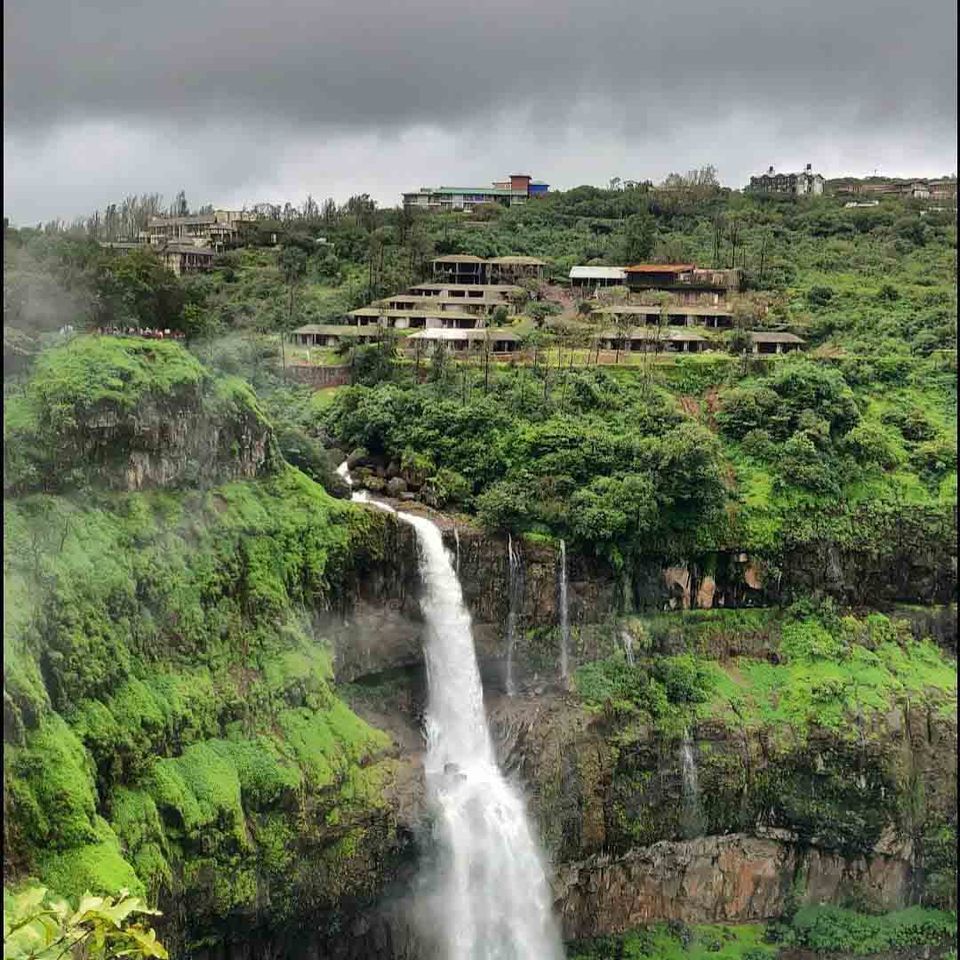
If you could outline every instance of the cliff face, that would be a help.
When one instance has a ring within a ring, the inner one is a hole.
[[[513,663],[523,691],[516,698],[504,695],[509,568],[506,542],[460,529],[445,536],[458,561],[466,601],[472,611],[491,724],[503,766],[521,782],[554,870],[556,906],[566,938],[582,938],[621,931],[655,918],[691,922],[747,922],[777,917],[788,903],[856,901],[884,909],[914,902],[938,868],[929,852],[932,833],[956,821],[956,721],[949,702],[889,691],[882,709],[875,705],[837,725],[829,718],[837,688],[824,686],[824,724],[792,719],[785,713],[691,714],[687,734],[648,717],[591,709],[558,682],[558,556],[550,546],[523,543],[523,587]],[[677,590],[678,569],[651,569],[651,589],[662,608],[622,617],[623,586],[603,565],[571,554],[568,558],[569,606],[576,664],[623,654],[625,634],[632,636],[638,665],[692,653],[736,678],[742,662],[781,670],[782,614],[774,608],[686,611]],[[337,673],[366,691],[363,702],[409,751],[416,751],[426,692],[421,666],[416,578],[378,575],[375,595],[362,593],[337,641]],[[364,943],[389,944],[396,956],[416,956],[408,902],[399,913],[370,912]],[[908,608],[899,616],[898,642],[910,644],[910,635],[947,638],[956,608]],[[398,544],[393,549],[407,571],[416,553]],[[684,750],[693,769],[696,796],[691,799]],[[410,820],[423,815],[414,803]]]
[[[911,623],[917,636],[931,636],[947,650],[955,652],[956,616],[950,558],[933,549],[926,565],[917,561],[901,566],[900,580],[878,560],[845,555],[846,573],[832,566],[829,558],[802,556],[775,579],[762,560],[742,554],[715,555],[686,563],[649,561],[631,576],[619,575],[601,560],[568,551],[568,611],[575,663],[590,662],[623,646],[623,616],[650,617],[666,612],[777,608],[792,597],[818,593],[855,606],[884,607]],[[336,662],[338,678],[345,680],[391,668],[420,664],[415,542],[402,533],[388,573],[376,572],[374,581],[354,594],[353,614],[338,632]],[[470,526],[443,519],[445,544],[457,558],[464,597],[473,618],[477,650],[486,684],[504,690],[507,652],[506,626],[510,609],[510,570],[507,539],[479,532]],[[515,605],[514,672],[518,682],[534,690],[556,683],[559,658],[559,550],[552,544],[523,540],[513,544],[520,561]],[[741,624],[702,638],[711,647],[703,652],[715,657],[765,653],[769,643],[764,631],[752,632]],[[646,639],[662,653],[679,652],[669,630]],[[901,606],[901,597],[929,605]],[[832,577],[836,590],[825,588]]]
[[[76,452],[77,460],[108,468],[101,476],[111,488],[130,491],[213,484],[233,480],[254,478],[264,469],[271,457],[271,435],[263,419],[240,392],[233,398],[217,398],[216,405],[229,404],[231,411],[210,412],[210,397],[199,388],[140,405],[134,414],[124,415],[116,410],[103,410],[89,420]]]
[[[889,910],[910,903],[924,884],[922,851],[925,829],[953,818],[956,801],[956,723],[935,711],[894,707],[852,741],[843,733],[818,729],[802,734],[769,726],[747,731],[716,723],[694,727],[688,742],[696,794],[686,789],[682,740],[589,714],[572,697],[497,698],[488,705],[504,765],[524,781],[532,810],[557,869],[556,896],[568,938],[579,938],[620,931],[647,920],[672,919],[688,922],[744,922],[778,916],[801,880],[800,903],[839,902],[846,897]]]
[[[724,551],[688,559],[650,558],[629,574],[618,574],[601,560],[568,551],[569,609],[572,623],[599,623],[616,612],[727,608],[778,605],[809,594],[829,596],[846,605],[881,607],[898,603],[947,604],[956,602],[956,544],[953,530],[944,530],[937,543],[918,539],[916,530],[891,531],[886,552],[881,556],[822,542],[807,550],[788,553],[780,568],[773,569],[763,557]],[[506,538],[483,534],[467,526],[459,530],[461,570],[465,596],[476,620],[482,624],[505,623],[508,599],[504,586],[509,580]],[[555,545],[521,540],[517,542],[524,585],[520,618],[534,627],[557,623],[559,553]],[[457,547],[451,533],[446,538],[450,549]]]
[[[402,591],[401,551],[410,547],[395,519],[339,501],[274,455],[272,432],[246,385],[214,377],[178,345],[80,337],[42,357],[5,420],[8,495],[4,504],[4,842],[5,883],[34,877],[59,896],[128,890],[160,906],[159,933],[177,957],[245,950],[305,928],[312,943],[341,940],[344,919],[363,916],[411,856],[420,768],[383,733],[359,718],[340,697],[332,677],[332,644],[323,624],[338,623],[345,609],[369,607]]]
[[[890,909],[903,905],[910,867],[903,859],[881,855],[854,861],[814,848],[800,848],[789,837],[785,840],[733,834],[672,843],[662,842],[633,850],[618,858],[599,855],[585,861],[561,866],[557,881],[563,927],[567,938],[585,938],[621,932],[652,921],[673,920],[688,923],[741,923],[767,920],[783,915],[792,894],[796,876],[805,877],[804,903],[840,903],[853,888],[869,893],[874,904]]]

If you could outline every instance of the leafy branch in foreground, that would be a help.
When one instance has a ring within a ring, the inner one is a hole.
[[[65,901],[48,897],[47,888],[36,886],[13,893],[4,891],[4,960],[110,960],[121,957],[168,958],[167,951],[157,939],[153,928],[147,928],[139,921],[130,922],[134,915],[160,915],[159,911],[148,908],[143,901],[122,889],[115,898],[84,894],[76,911]]]

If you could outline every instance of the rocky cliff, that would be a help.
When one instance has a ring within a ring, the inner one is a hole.
[[[811,677],[803,716],[771,700],[768,706],[749,698],[730,709],[726,687],[710,706],[653,716],[642,708],[625,713],[590,707],[576,691],[564,692],[557,676],[557,553],[549,544],[526,544],[514,668],[523,681],[519,697],[504,695],[509,568],[506,543],[460,527],[446,533],[472,613],[487,691],[487,707],[503,765],[521,782],[554,866],[557,908],[569,939],[621,931],[643,921],[748,922],[779,916],[786,903],[853,902],[890,909],[915,901],[942,866],[930,852],[936,831],[955,828],[956,778],[955,666],[931,646],[909,646],[955,618],[955,608],[910,608],[895,617],[847,621],[850,644],[890,656],[941,657],[941,680],[909,678],[906,663],[894,667],[908,684],[919,682],[912,695],[903,686],[866,687],[850,701],[846,678]],[[785,616],[780,608],[686,610],[668,597],[677,575],[668,568],[657,573],[660,608],[622,616],[623,585],[598,563],[574,555],[568,558],[570,616],[577,664],[620,663],[616,670],[643,672],[691,656],[723,672],[724,682],[771,684],[795,653],[784,640]],[[402,577],[386,588],[397,592],[375,613],[358,605],[337,640],[337,669],[354,682],[355,707],[414,750],[426,692],[420,664],[415,580]],[[411,935],[378,914],[379,936],[409,945]],[[695,768],[697,797],[692,800],[685,785],[684,748]],[[626,636],[636,667],[624,663]],[[377,640],[355,643],[372,628]]]
[[[214,377],[192,356],[175,343],[83,336],[42,355],[21,394],[12,397],[5,418],[5,492],[19,494],[34,491],[61,492],[82,487],[130,491],[205,486],[236,479],[250,479],[279,462],[271,430],[250,388],[237,378]]]

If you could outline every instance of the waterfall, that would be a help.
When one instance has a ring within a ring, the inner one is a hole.
[[[627,663],[631,667],[635,665],[633,649],[633,636],[629,629],[623,629],[621,632],[621,638]]]
[[[436,914],[447,960],[559,960],[563,953],[551,913],[550,892],[521,796],[507,783],[497,766],[487,725],[469,615],[463,603],[461,588],[436,525],[424,518],[398,513],[417,532],[424,592],[421,602],[427,629],[425,650],[429,693],[425,768],[428,795],[436,816],[435,832],[440,843],[439,908]]]
[[[453,530],[456,549],[456,559],[455,568],[457,576],[459,577],[460,571],[460,558],[461,548],[458,528],[454,526]]]
[[[508,612],[506,626],[507,663],[506,670],[506,689],[509,696],[515,696],[516,688],[514,676],[514,654],[517,624],[519,609],[522,601],[523,577],[520,554],[518,549],[512,541],[512,537],[508,532],[508,566],[509,570],[508,593]]]
[[[570,634],[568,604],[567,563],[565,540],[561,539],[559,544],[560,558],[559,593],[559,612],[561,639],[560,656],[560,678],[566,684],[569,678],[569,652]]]
[[[683,832],[686,837],[693,837],[703,834],[705,825],[700,802],[700,794],[695,756],[692,741],[688,731],[684,730],[680,751],[680,759],[683,799],[683,809],[682,824]]]
[[[562,960],[563,950],[551,910],[551,895],[535,839],[528,824],[522,795],[509,784],[498,768],[484,710],[482,688],[469,615],[464,605],[461,587],[437,525],[425,518],[396,511],[356,493],[355,498],[388,509],[414,528],[419,546],[428,690],[425,769],[428,800],[434,814],[439,853],[430,931],[442,943],[441,960]]]

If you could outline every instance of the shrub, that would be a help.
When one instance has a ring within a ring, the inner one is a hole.
[[[881,418],[882,423],[896,427],[906,440],[914,442],[924,441],[933,439],[937,431],[922,409],[914,406],[898,407],[885,411]]]
[[[435,475],[428,478],[423,488],[424,498],[431,506],[441,507],[456,503],[463,503],[469,496],[471,492],[471,486],[468,480],[461,474],[456,471],[446,468],[441,468]]]
[[[879,916],[870,916],[839,907],[827,906],[802,907],[793,919],[787,941],[793,945],[821,951],[841,951],[862,955],[920,946],[938,946],[956,942],[956,915],[950,912],[913,907]]]
[[[744,452],[750,456],[763,461],[773,459],[777,448],[767,429],[751,429],[742,439],[741,446]]]
[[[919,444],[910,456],[910,463],[920,476],[929,481],[938,479],[947,473],[956,471],[957,465],[957,451],[956,442],[951,438],[941,437],[929,442]]]
[[[813,441],[806,434],[795,434],[783,445],[783,454],[779,463],[780,475],[784,481],[818,493],[830,493],[835,494],[839,492],[839,484],[831,470],[831,463],[821,455]]]
[[[903,460],[902,452],[883,428],[873,423],[861,423],[843,437],[845,449],[862,465],[874,465],[889,469],[898,466]]]
[[[835,294],[834,290],[830,286],[812,286],[807,293],[807,299],[810,304],[814,306],[824,306],[831,302]]]

